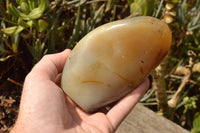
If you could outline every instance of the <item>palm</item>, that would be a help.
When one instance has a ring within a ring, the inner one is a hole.
[[[58,132],[63,131],[70,132],[70,131],[74,132],[74,129],[76,129],[75,131],[80,133],[81,132],[112,132],[113,130],[112,124],[110,123],[105,114],[101,113],[97,113],[89,115],[76,106],[71,100],[65,96],[60,88],[53,82],[49,80],[44,81],[42,84],[36,84],[39,82],[36,80],[31,82],[33,83],[31,84],[28,84],[24,83],[26,88],[32,90],[30,91],[24,91],[24,93],[21,100],[26,102],[21,102],[21,108],[20,106],[22,117],[26,116],[26,119],[32,120],[30,121],[26,121],[25,124],[29,124],[30,123],[28,122],[40,124],[38,123],[41,122],[40,126],[45,127],[48,125],[48,132],[50,131],[54,132],[54,131]],[[32,84],[35,84],[34,85],[34,89],[32,85]],[[36,93],[39,91],[41,93]],[[45,86],[45,89],[42,87]]]
[[[57,54],[45,56],[33,69],[26,78],[22,94],[18,119],[13,130],[11,131],[30,132],[44,133],[46,132],[50,133],[59,132],[96,132],[94,133],[103,132],[114,132],[119,125],[122,121],[128,114],[145,92],[148,87],[148,80],[146,80],[133,92],[121,100],[110,110],[105,114],[100,112],[92,114],[87,114],[73,103],[67,96],[65,96],[62,90],[59,86],[60,76],[64,66],[66,59],[70,52],[69,50],[64,51],[64,52]]]
[[[99,113],[92,114],[88,114],[86,113],[74,104],[67,96],[63,95],[63,93],[59,87],[55,84],[54,90],[53,87],[51,91],[46,92],[49,93],[48,96],[53,98],[54,102],[52,101],[53,103],[57,103],[54,105],[57,109],[55,113],[54,111],[53,114],[47,114],[46,117],[48,120],[49,116],[55,115],[56,116],[54,120],[52,118],[52,126],[55,125],[60,125],[64,126],[61,128],[68,133],[70,132],[68,131],[73,131],[73,133],[75,128],[77,133],[84,132],[96,132],[94,133],[102,132],[106,133],[109,132],[113,132],[113,127],[106,115],[103,113],[97,112]],[[49,108],[43,109],[48,111],[51,107],[47,107]],[[59,95],[59,97],[55,97],[55,93]],[[47,83],[49,86],[50,87],[51,83]],[[62,123],[60,123],[60,119],[62,119]],[[44,101],[44,103],[47,103],[47,101]],[[54,92],[53,90],[57,91],[58,92]],[[60,104],[56,104],[58,103],[60,103]],[[49,104],[49,105],[53,106],[50,104]],[[54,122],[58,121],[57,122],[57,123]]]

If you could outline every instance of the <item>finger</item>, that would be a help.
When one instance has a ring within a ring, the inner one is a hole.
[[[60,87],[61,87],[61,81],[62,73],[59,73],[56,78],[55,81],[56,84]]]
[[[40,78],[45,79],[49,79],[53,81],[55,81],[57,77],[58,74],[61,73],[64,67],[66,61],[71,51],[72,50],[67,49],[60,53],[54,54],[45,55],[37,64],[36,64],[32,70],[32,74],[34,74]]]
[[[141,85],[137,87],[134,91],[126,96],[117,103],[107,114],[107,116],[114,128],[115,130],[119,125],[130,112],[140,99],[144,94],[148,88],[149,84],[149,80],[147,79],[145,79]]]

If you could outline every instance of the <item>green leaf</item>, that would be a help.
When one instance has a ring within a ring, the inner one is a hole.
[[[43,16],[43,10],[40,9],[42,8],[37,8],[33,9],[28,15],[28,19],[29,18],[32,20],[37,19]]]
[[[101,22],[102,19],[104,14],[104,11],[105,9],[103,4],[100,8],[99,6],[99,8],[96,12],[95,10],[95,14],[94,19],[96,24],[100,22]]]
[[[113,0],[108,0],[107,4],[106,5],[106,11],[105,9],[106,12],[111,10],[113,5]]]
[[[5,58],[5,56],[7,53],[7,51],[4,45],[3,44],[3,40],[1,38],[0,42],[1,40],[0,47],[0,57]],[[1,60],[1,59],[0,58],[0,60]]]
[[[22,27],[26,28],[31,27],[21,18],[19,18],[18,21],[18,25],[22,26]]]
[[[21,5],[22,1],[23,2],[27,3],[27,0],[15,0],[18,5]]]
[[[77,16],[76,17],[75,24],[72,35],[72,38],[69,40],[68,45],[69,46],[72,48],[75,44],[75,42],[76,44],[80,34],[79,33],[81,29],[81,6],[79,6],[78,9]]]
[[[177,19],[178,19],[180,24],[183,25],[187,24],[186,23],[186,21],[185,17],[187,16],[185,16],[187,9],[187,5],[186,1],[181,2],[183,3],[178,4],[177,11]]]
[[[12,26],[14,27],[10,27],[2,29],[1,30],[2,32],[8,35],[14,35],[22,31],[23,29],[24,31],[24,27],[20,26]]]
[[[130,6],[130,12],[131,14],[134,13],[142,14],[142,10],[139,4],[135,2],[133,2]]]
[[[21,5],[20,5],[22,12],[24,12],[26,15],[29,14],[30,11],[29,8],[28,4],[25,2],[21,2]]]
[[[49,5],[49,1],[47,0],[40,0],[39,8],[44,12],[48,7]]]
[[[193,123],[193,127],[191,131],[191,133],[200,133],[200,113],[198,113],[195,117]]]
[[[36,9],[37,1],[37,0],[27,0],[27,2],[29,6],[29,10],[32,11],[35,7]]]
[[[146,0],[134,0],[135,3],[139,3],[137,4],[142,8],[144,7],[144,2],[145,4]],[[142,10],[143,10],[144,9],[142,9]]]
[[[31,26],[35,23],[31,20],[26,23],[30,26],[28,27],[33,27]]]
[[[15,7],[11,4],[8,6],[8,11],[13,17],[18,18],[20,17],[24,19],[24,20],[28,20],[27,15],[21,12]]]
[[[39,31],[40,32],[41,32],[45,31],[48,27],[48,23],[45,21],[41,19],[38,21]]]
[[[20,5],[21,1],[22,0],[15,0],[18,5]]]
[[[172,0],[172,3],[176,4],[181,0]]]
[[[14,53],[17,53],[18,51],[19,42],[20,38],[19,34],[16,34],[11,36],[12,44],[12,49]]]
[[[155,0],[135,0],[134,2],[130,4],[130,12],[133,13],[138,13],[139,15],[150,16],[152,15],[154,10],[154,6]]]
[[[144,4],[143,11],[144,9],[143,14],[145,16],[151,16],[152,15],[154,10],[154,6],[155,0],[146,0]]]
[[[194,26],[198,24],[199,21],[200,23],[200,11],[197,16],[196,14],[196,17],[193,18],[191,22],[192,22],[191,26]]]
[[[19,10],[18,10],[11,4],[9,5],[8,6],[8,11],[13,17],[18,18],[20,17]]]

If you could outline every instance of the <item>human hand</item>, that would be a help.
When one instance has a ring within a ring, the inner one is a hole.
[[[36,64],[32,70],[27,76],[25,80],[22,94],[18,118],[14,127],[11,132],[12,133],[16,132],[25,133],[56,133],[65,132],[69,133],[72,132],[83,133],[92,132],[96,133],[100,132],[107,133],[111,133],[115,131],[119,125],[123,120],[129,113],[144,94],[147,89],[149,85],[149,80],[147,79],[138,87],[134,91],[123,98],[117,103],[106,113],[98,112],[91,114],[86,113],[72,102],[68,96],[64,94],[64,93],[60,87],[60,79],[63,68],[67,58],[70,53],[70,50],[66,50],[60,53],[45,56]]]

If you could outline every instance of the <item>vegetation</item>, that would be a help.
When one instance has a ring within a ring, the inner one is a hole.
[[[150,77],[152,84],[146,95],[142,98],[140,102],[155,111],[194,133],[200,132],[200,62],[200,0],[69,0],[71,1],[63,0],[0,0],[0,70],[0,97],[1,101],[0,108],[0,128],[7,132],[14,122],[18,108],[21,90],[24,78],[33,66],[36,63],[46,54],[59,52],[67,48],[72,49],[81,38],[94,28],[105,23],[116,20],[134,16],[145,15],[156,17],[169,24],[173,34],[173,42],[170,51],[160,66],[153,71]]]

